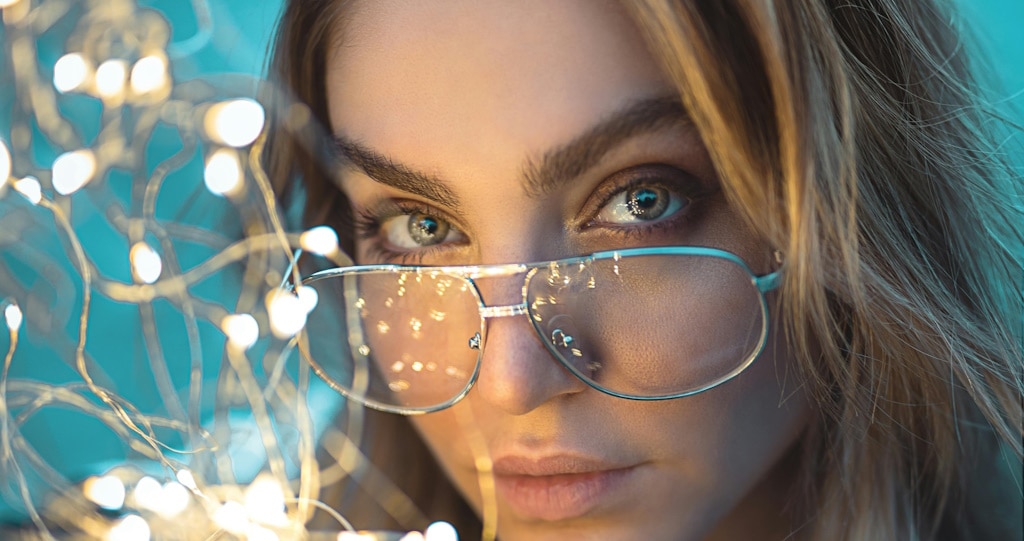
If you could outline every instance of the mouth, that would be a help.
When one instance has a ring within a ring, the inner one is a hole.
[[[535,459],[517,456],[510,456],[497,459],[494,463],[495,481],[499,499],[506,503],[514,513],[525,519],[547,521],[560,521],[584,516],[604,504],[612,501],[634,474],[638,466],[622,466],[601,461],[565,455]]]

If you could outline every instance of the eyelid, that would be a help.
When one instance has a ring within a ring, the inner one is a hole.
[[[357,214],[372,217],[378,221],[383,221],[398,216],[419,213],[427,214],[447,222],[465,235],[466,229],[459,221],[443,210],[429,203],[416,200],[389,198],[383,198],[357,210]]]
[[[593,221],[599,213],[612,199],[623,191],[642,186],[657,186],[693,200],[697,200],[711,194],[714,190],[706,182],[678,167],[660,163],[631,167],[620,171],[610,176],[596,188],[581,210],[580,230],[597,224]]]
[[[380,259],[380,262],[399,262],[405,264],[415,264],[424,257],[438,251],[464,245],[468,235],[458,222],[450,218],[448,214],[429,204],[419,201],[384,198],[364,207],[355,206],[356,226],[358,237],[365,243],[362,249],[377,256],[370,259]],[[411,215],[418,213],[427,214],[441,220],[448,222],[452,233],[461,238],[459,242],[444,242],[415,249],[387,246],[386,240],[382,238],[384,222],[397,217]]]

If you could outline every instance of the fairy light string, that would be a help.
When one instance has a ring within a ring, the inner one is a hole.
[[[312,382],[307,364],[287,371],[287,345],[302,328],[274,323],[304,318],[310,307],[301,288],[280,288],[299,283],[296,247],[341,265],[352,264],[332,230],[321,227],[302,232],[289,232],[260,159],[267,141],[268,115],[284,115],[283,130],[310,129],[308,110],[283,100],[270,86],[237,79],[175,81],[173,63],[210,43],[214,21],[205,0],[192,0],[198,24],[197,34],[172,44],[170,26],[162,14],[128,0],[1,0],[4,50],[14,97],[9,134],[0,133],[0,240],[5,256],[36,272],[54,298],[48,299],[0,263],[0,295],[9,342],[0,379],[0,478],[7,481],[35,529],[46,540],[69,534],[118,541],[158,539],[205,539],[218,535],[260,540],[301,538],[315,509],[331,515],[341,530],[356,530],[340,510],[316,499],[323,483],[368,473],[371,497],[399,507],[390,511],[423,520],[412,503],[359,449],[364,413],[354,406],[318,440],[307,399]],[[84,480],[66,478],[20,431],[34,416],[53,408],[69,409],[94,419],[125,444],[131,461]],[[145,412],[116,388],[121,383],[104,358],[93,357],[89,330],[98,324],[99,300],[134,305],[148,370],[165,413]],[[57,384],[13,377],[21,332],[51,340],[53,352],[75,371],[78,379]],[[128,249],[120,265],[131,273],[127,280],[111,276],[106,255],[91,252],[95,244],[78,229],[76,218],[94,213]],[[239,483],[233,450],[248,421],[263,455],[259,476]],[[233,209],[242,227],[238,236],[184,219],[197,202]],[[210,376],[202,334],[208,325],[223,332],[224,345],[216,378]],[[156,307],[170,304],[184,335],[184,346],[170,352]],[[226,276],[238,281],[226,300],[196,293],[213,278]],[[181,191],[184,182],[193,190],[173,217],[161,216],[162,200],[170,190]],[[96,133],[80,125],[71,102],[98,104]],[[158,131],[175,133],[180,147],[164,156],[152,155]],[[40,63],[42,44],[61,38],[65,47],[50,66]],[[453,533],[439,525],[407,539],[448,540]],[[201,247],[202,258],[181,256],[181,245]],[[337,461],[321,466],[315,456],[319,448]],[[75,331],[65,337],[61,324],[65,315]],[[187,391],[173,381],[184,369]],[[201,182],[193,182],[198,158]],[[51,251],[58,245],[66,263]],[[391,538],[366,532],[363,538]]]

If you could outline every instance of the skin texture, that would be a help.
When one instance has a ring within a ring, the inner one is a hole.
[[[699,138],[685,120],[659,124],[616,143],[589,169],[542,193],[523,182],[523,171],[635,101],[673,95],[629,19],[613,4],[593,0],[412,2],[377,0],[353,5],[328,64],[327,81],[332,130],[342,138],[445,185],[451,197],[448,205],[374,180],[357,166],[346,167],[341,184],[357,212],[391,201],[423,203],[456,230],[443,245],[401,261],[428,264],[502,263],[544,260],[627,246],[704,244],[726,248],[744,258],[757,273],[767,272],[770,251],[725,203],[715,171]],[[479,381],[466,398],[452,409],[415,418],[415,426],[460,491],[479,512],[483,501],[467,434],[480,436],[492,458],[516,457],[519,463],[535,464],[546,458],[571,462],[581,458],[628,471],[580,513],[524,513],[498,495],[498,530],[500,539],[782,539],[797,525],[784,508],[795,477],[793,451],[812,414],[796,380],[785,345],[773,335],[761,357],[742,375],[708,392],[674,401],[640,402],[618,399],[589,388],[554,361],[523,316],[489,321]],[[695,180],[703,189],[679,226],[631,237],[604,222],[598,193],[626,169],[658,163]],[[519,303],[522,279],[482,281],[480,291],[488,305]],[[383,262],[372,245],[395,240],[386,231],[357,242],[356,257],[360,263]],[[616,331],[626,340],[635,332],[626,320]]]

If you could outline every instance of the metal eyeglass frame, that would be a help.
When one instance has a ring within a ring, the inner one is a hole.
[[[375,273],[447,275],[462,279],[472,285],[469,289],[476,299],[480,316],[480,332],[470,340],[470,347],[479,350],[474,370],[463,390],[449,400],[433,406],[419,407],[404,407],[383,403],[357,394],[334,381],[311,355],[303,355],[321,379],[337,392],[368,407],[386,412],[407,415],[416,415],[443,410],[457,403],[467,395],[477,381],[481,367],[487,319],[531,314],[527,297],[531,281],[539,269],[554,264],[567,266],[607,259],[619,260],[628,257],[660,255],[699,256],[720,258],[736,264],[749,275],[752,285],[757,289],[762,313],[762,328],[758,346],[743,362],[727,374],[700,387],[681,392],[656,396],[632,395],[605,388],[583,375],[578,368],[564,358],[542,332],[533,317],[529,318],[533,327],[552,356],[566,369],[589,386],[603,393],[620,398],[641,401],[669,400],[695,395],[720,385],[742,373],[762,353],[767,341],[769,314],[765,294],[777,288],[781,284],[782,268],[781,255],[776,251],[776,258],[781,267],[770,273],[758,277],[741,258],[730,252],[715,248],[691,246],[671,246],[626,249],[596,252],[592,254],[542,262],[484,265],[441,266],[367,265],[327,269],[310,275],[302,280],[303,285],[330,278]],[[511,276],[526,273],[522,289],[523,302],[511,305],[489,306],[484,303],[475,279]]]

